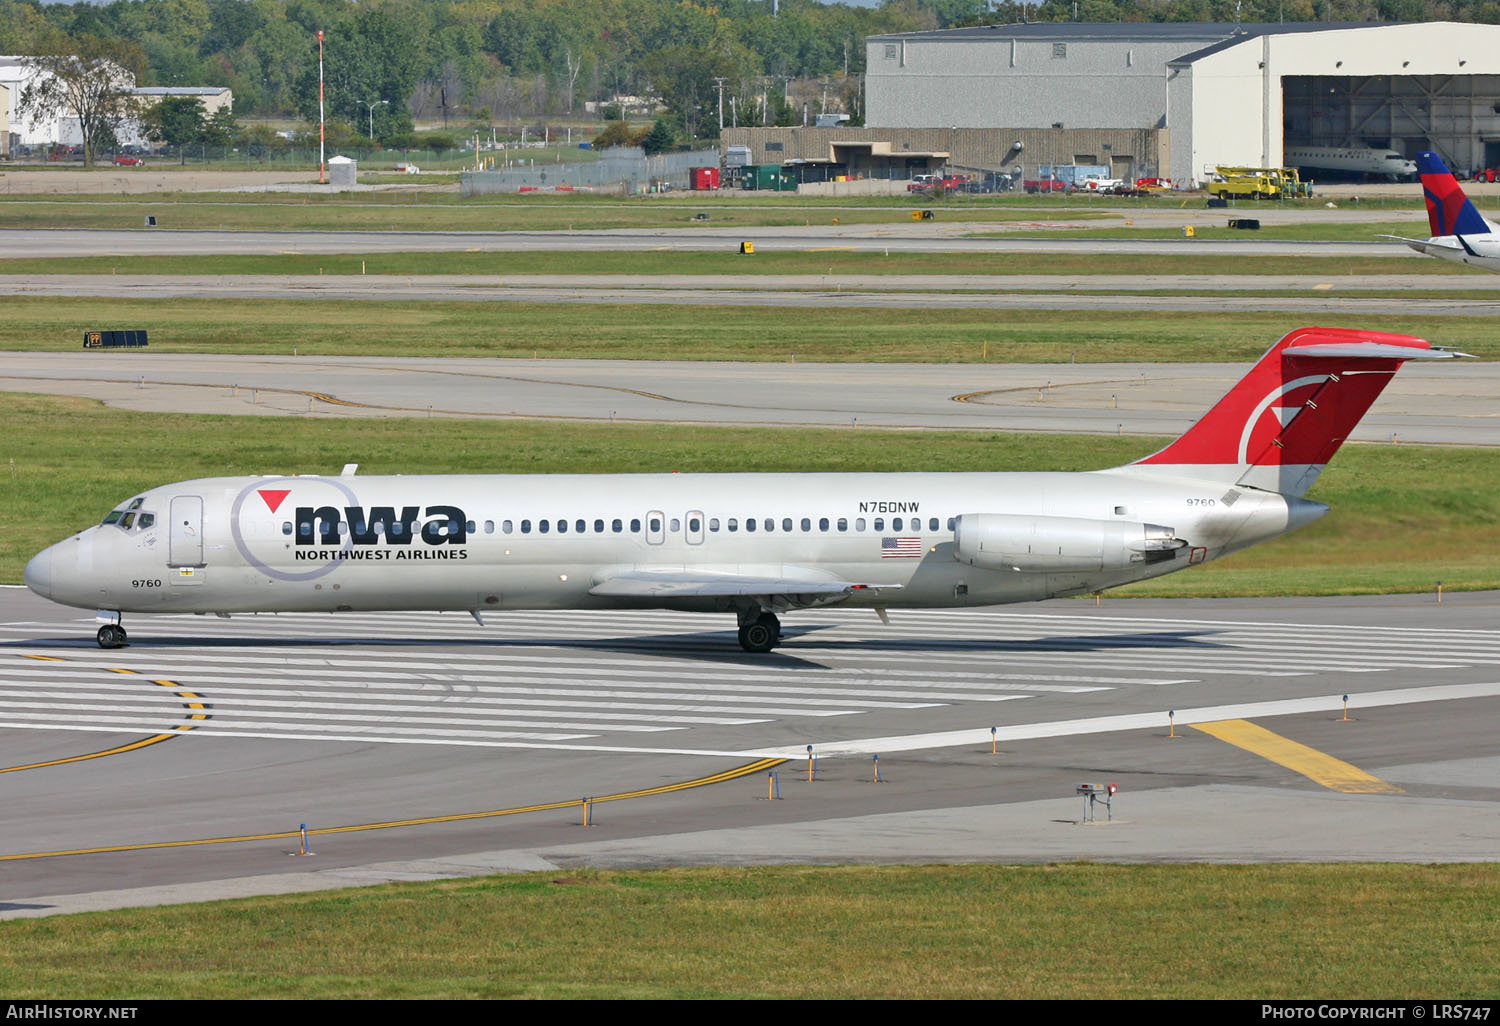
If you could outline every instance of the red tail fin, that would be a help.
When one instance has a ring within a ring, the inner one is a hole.
[[[1190,430],[1166,448],[1133,464],[1131,468],[1160,468],[1176,475],[1220,481],[1297,496],[1305,494],[1326,464],[1406,359],[1450,357],[1455,354],[1433,349],[1427,341],[1411,336],[1360,330],[1310,327],[1288,333]]]

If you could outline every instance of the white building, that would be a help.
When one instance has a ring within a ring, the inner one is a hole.
[[[867,40],[866,124],[874,128],[981,128],[1075,130],[1133,129],[1158,133],[1157,150],[1169,155],[1161,172],[1181,182],[1199,182],[1216,165],[1281,166],[1284,146],[1374,146],[1411,154],[1432,148],[1458,168],[1500,165],[1500,25],[1347,23],[1229,24],[1211,23],[1037,23],[870,36]]]
[[[71,122],[73,134],[77,135],[77,118],[65,110],[60,109],[46,116],[35,115],[23,118],[18,111],[23,93],[41,73],[27,66],[28,56],[4,55],[0,57],[0,86],[4,86],[8,94],[7,112],[11,132],[15,134],[19,145],[42,146],[53,143],[68,142],[66,122]],[[115,68],[125,86],[134,87],[134,76],[122,68]],[[80,142],[79,137],[70,142]]]

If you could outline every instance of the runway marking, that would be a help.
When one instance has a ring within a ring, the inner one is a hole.
[[[50,767],[111,756],[139,750],[179,736],[196,728],[198,722],[175,724],[170,729],[175,733],[161,733],[109,749],[34,763],[0,768],[0,773],[6,773]],[[190,721],[207,721],[212,716],[203,710],[209,708],[207,704],[195,701],[184,702],[185,708],[198,711],[187,716]],[[67,658],[26,654],[21,657],[56,662],[69,662]],[[185,689],[173,691],[179,698],[198,699],[202,697],[191,691]],[[181,687],[177,682],[157,679],[151,682],[168,689],[177,689]],[[136,674],[137,671],[122,668],[106,667],[107,671],[122,674]]]
[[[478,820],[536,812],[582,807],[584,802],[610,802],[661,795],[733,780],[771,769],[788,760],[777,757],[759,759],[734,768],[705,776],[663,785],[583,799],[575,799],[504,809],[309,829],[308,836],[319,836]],[[37,852],[0,854],[0,861],[19,861],[75,855],[112,853],[298,838],[302,835],[300,830],[259,834],[154,842]]]
[[[1243,719],[1236,719],[1196,724],[1195,728],[1218,739],[1292,770],[1327,788],[1344,793],[1367,794],[1403,794],[1403,789],[1373,776],[1342,760],[1281,736]]]
[[[56,766],[95,759],[130,752],[181,736],[177,734],[160,734],[109,749],[41,762],[5,767],[0,767],[0,773],[8,773]]]
[[[988,750],[993,740],[1008,741],[1074,736],[1132,730],[1165,730],[1166,710],[1152,712],[1003,726],[978,728],[904,736],[893,736],[812,743],[820,756],[879,754],[971,745]],[[1333,711],[1342,707],[1343,695],[1328,695],[1271,701],[1174,710],[1177,725],[1192,725],[1230,719],[1247,719]],[[1361,708],[1369,708],[1500,696],[1500,681],[1399,689],[1361,694],[1357,702]],[[805,758],[805,743],[793,749],[764,748],[740,753],[745,756],[780,757],[784,759]]]

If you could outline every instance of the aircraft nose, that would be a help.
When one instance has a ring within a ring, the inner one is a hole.
[[[24,580],[29,589],[44,598],[51,598],[52,584],[52,549],[48,548],[31,559],[26,566],[24,572]]]

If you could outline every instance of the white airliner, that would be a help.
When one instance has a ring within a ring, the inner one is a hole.
[[[888,607],[972,607],[1089,593],[1199,565],[1321,518],[1329,507],[1303,497],[1329,459],[1404,361],[1458,356],[1409,335],[1307,327],[1284,336],[1189,432],[1151,456],[1122,467],[1087,473],[962,473],[357,476],[352,465],[341,475],[210,478],[152,488],[122,503],[101,522],[39,553],[25,568],[25,582],[38,594],[72,606],[99,609],[98,643],[108,649],[127,643],[121,613],[430,610],[484,612],[512,609],[668,609],[733,613],[746,651],[769,652],[782,636],[778,613],[829,604],[872,607],[883,618]]]
[[[1467,197],[1457,179],[1435,152],[1418,153],[1418,163],[1432,237],[1425,240],[1386,235],[1382,236],[1406,243],[1410,248],[1424,254],[1491,271],[1500,271],[1500,226],[1482,216]]]
[[[1351,174],[1378,175],[1393,179],[1408,179],[1418,172],[1417,164],[1399,153],[1388,150],[1358,147],[1289,146],[1284,148],[1283,160],[1286,165],[1303,169],[1335,171]]]

